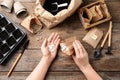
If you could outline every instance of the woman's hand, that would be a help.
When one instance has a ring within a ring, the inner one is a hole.
[[[88,55],[86,51],[80,42],[81,41],[76,40],[73,42],[73,46],[75,51],[75,55],[72,55],[72,56],[74,60],[77,65],[81,70],[86,68],[89,64],[89,62]]]
[[[43,58],[45,58],[49,60],[51,63],[53,61],[56,56],[58,47],[60,43],[60,38],[58,34],[59,33],[52,33],[49,38],[44,40],[41,47],[41,50],[43,54]]]
[[[40,62],[30,75],[28,77],[26,80],[44,80],[46,74],[50,65],[51,65],[51,63],[56,56],[57,50],[60,42],[59,35],[56,33],[52,33],[49,38],[44,40],[41,47],[41,50],[43,54],[43,57],[42,57]],[[51,47],[53,48],[50,48],[50,46],[51,44],[52,46]],[[50,50],[51,49],[53,50]]]
[[[75,62],[84,74],[86,76],[87,80],[103,80],[96,72],[89,63],[88,55],[86,51],[80,42],[81,41],[76,40],[73,42],[73,46],[75,50],[75,55],[72,56]]]

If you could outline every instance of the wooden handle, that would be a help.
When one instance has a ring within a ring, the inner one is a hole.
[[[110,23],[109,30],[110,28],[109,33],[108,45],[110,48],[111,44],[111,40],[112,28],[112,21],[110,21]]]
[[[109,29],[101,45],[101,47],[103,47],[109,34]]]
[[[22,55],[22,53],[20,53],[12,66],[7,75],[9,77],[17,64],[20,59]]]
[[[109,36],[108,42],[108,46],[112,45],[111,44],[111,37],[112,25],[112,21],[110,21],[110,25],[107,33],[101,45],[101,47],[103,47],[105,43],[108,36]]]

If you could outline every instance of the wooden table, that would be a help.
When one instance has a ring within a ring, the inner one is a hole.
[[[106,0],[109,10],[112,16],[113,25],[112,44],[112,51],[113,55],[109,56],[110,55],[105,55],[106,47],[107,49],[107,43],[103,51],[103,57],[99,60],[94,60],[93,55],[95,49],[94,49],[90,46],[82,41],[82,39],[86,34],[88,31],[83,28],[78,17],[78,16],[77,12],[75,13],[53,29],[49,30],[48,29],[44,27],[38,34],[33,34],[29,33],[26,29],[22,28],[27,32],[28,37],[30,40],[30,44],[28,49],[26,50],[25,50],[24,54],[19,62],[11,76],[8,79],[6,75],[7,74],[9,70],[16,58],[19,53],[20,52],[16,52],[16,54],[12,57],[10,59],[7,63],[6,65],[0,65],[0,80],[25,80],[26,78],[36,66],[39,62],[41,58],[42,54],[40,48],[41,44],[46,36],[46,38],[53,32],[58,32],[62,38],[66,38],[72,36],[77,36],[78,38],[82,43],[88,52],[90,60],[90,62],[94,68],[104,79],[105,80],[120,80],[120,0]],[[86,80],[86,79],[82,73],[78,68],[70,56],[62,56],[60,50],[56,59],[53,63],[49,70],[47,75],[46,76],[46,80]],[[15,16],[14,12],[11,14],[4,12],[0,7],[0,12],[4,13],[4,14],[10,18],[17,24],[19,24],[22,20],[23,19],[19,19]],[[29,13],[33,13],[34,11],[33,12],[35,5],[34,1],[29,3],[23,3],[27,8],[29,12]],[[97,26],[100,29],[104,31],[104,35],[107,32],[109,24],[109,22],[107,22]],[[95,1],[96,0],[85,0],[85,4]]]

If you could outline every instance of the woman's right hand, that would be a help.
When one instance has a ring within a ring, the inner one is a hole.
[[[82,45],[79,40],[75,40],[73,43],[74,51],[75,49],[75,53],[76,54],[72,55],[73,59],[77,65],[81,70],[85,69],[89,64],[88,54]]]

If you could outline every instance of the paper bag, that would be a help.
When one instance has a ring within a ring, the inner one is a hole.
[[[61,41],[60,45],[61,51],[65,54],[70,56],[71,55],[74,53],[74,49],[72,43],[73,45],[73,42],[78,38],[74,37],[69,37],[71,38],[68,38],[64,40]]]
[[[51,28],[55,27],[55,26],[63,21],[68,17],[72,15],[81,4],[82,2],[82,0],[71,0],[71,1],[67,9],[64,9],[59,12],[55,15],[52,14],[43,8],[43,3],[44,5],[45,0],[37,0],[36,2],[35,13],[37,17],[38,17],[41,22],[42,20],[42,22],[47,28]]]
[[[84,41],[90,45],[94,48],[96,48],[101,39],[103,35],[103,31],[100,30],[96,28],[92,28],[94,29],[91,29],[83,39],[83,41]]]
[[[34,14],[32,14],[30,15],[24,19],[21,23],[22,26],[26,28],[26,29],[32,33],[36,33],[42,28],[42,24],[41,23],[38,19]]]

